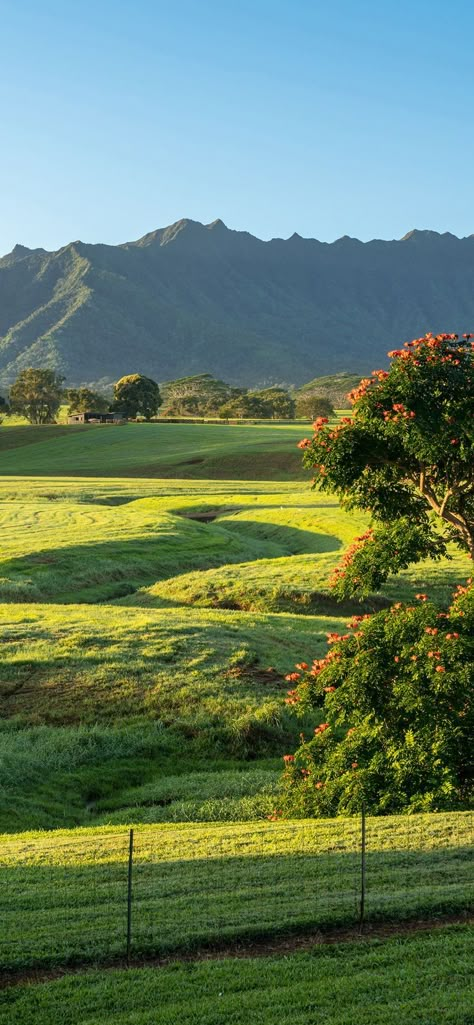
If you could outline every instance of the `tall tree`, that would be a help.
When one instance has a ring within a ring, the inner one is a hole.
[[[297,395],[296,402],[296,415],[297,417],[314,419],[319,416],[330,418],[334,415],[334,408],[332,403],[329,398],[309,392],[302,392]]]
[[[439,611],[424,593],[416,594],[410,603],[396,602],[386,611],[354,617],[346,634],[328,633],[329,650],[325,657],[299,663],[287,678],[293,685],[286,702],[305,712],[317,710],[320,721],[311,738],[304,739],[295,754],[285,756],[285,809],[296,815],[327,815],[355,813],[364,801],[370,812],[422,811],[470,807],[474,798],[473,732],[474,728],[474,591],[471,577],[459,584],[450,607]],[[427,556],[440,557],[449,539],[474,558],[474,356],[471,335],[427,335],[390,352],[391,369],[375,371],[352,392],[354,414],[332,429],[323,416],[314,421],[314,438],[301,441],[305,465],[315,470],[315,486],[339,495],[346,507],[371,511],[374,525],[349,548],[335,572],[333,586],[338,595],[362,595],[378,587],[392,573]]]
[[[220,407],[218,415],[222,418],[228,418],[249,419],[258,418],[262,419],[268,417],[268,405],[261,398],[258,392],[241,393],[238,397],[232,398]]]
[[[8,403],[4,397],[0,395],[0,422],[4,421],[3,420],[4,415],[6,415],[9,411],[9,407]]]
[[[209,416],[216,415],[221,405],[231,398],[241,394],[241,389],[232,388],[223,381],[216,379],[209,373],[204,373],[167,382],[162,386],[164,414],[172,416]]]
[[[10,389],[10,407],[13,412],[23,415],[33,424],[44,424],[53,423],[61,405],[62,395],[62,384],[65,379],[49,369],[31,368],[21,371],[17,379]]]
[[[304,464],[314,471],[314,487],[337,494],[346,508],[358,508],[373,513],[373,527],[366,537],[357,541],[338,572],[337,590],[341,595],[353,593],[365,594],[379,587],[389,574],[429,556],[436,558],[445,553],[447,541],[454,541],[474,558],[474,354],[471,334],[460,339],[454,334],[434,335],[429,334],[388,353],[392,360],[390,370],[376,370],[351,393],[354,410],[352,417],[343,417],[337,427],[331,427],[323,416],[314,422],[314,436],[299,443],[304,450]]]
[[[286,389],[274,386],[266,389],[260,390],[254,394],[266,405],[266,417],[276,419],[293,419],[295,415],[295,401]]]
[[[107,397],[86,387],[66,389],[64,392],[64,397],[69,406],[70,413],[78,413],[90,411],[103,412],[109,410],[110,401]]]
[[[133,418],[139,415],[149,419],[157,413],[162,401],[158,384],[150,378],[140,374],[133,374],[122,377],[114,386],[114,399],[110,410],[122,411],[127,417]]]

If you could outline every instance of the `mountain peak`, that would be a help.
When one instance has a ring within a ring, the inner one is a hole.
[[[219,218],[212,222],[207,225],[206,226],[208,230],[221,230],[228,231],[227,225]]]

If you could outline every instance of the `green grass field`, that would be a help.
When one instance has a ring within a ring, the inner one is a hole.
[[[208,768],[204,758],[277,758],[295,742],[302,725],[286,711],[284,677],[296,661],[322,655],[327,632],[344,627],[346,617],[361,608],[356,603],[337,604],[328,590],[328,576],[348,542],[368,521],[341,511],[333,499],[313,493],[307,484],[278,482],[200,482],[81,478],[23,478],[17,475],[0,483],[0,521],[3,542],[0,569],[0,633],[4,658],[0,665],[0,712],[4,719],[26,729],[48,724],[69,728],[68,741],[75,753],[74,730],[81,724],[157,722],[173,733],[174,750],[181,760],[191,760],[199,772]],[[119,821],[122,791],[134,785],[138,772],[161,785],[161,740],[145,747],[149,754],[126,755],[121,738],[104,774],[100,751],[86,770],[71,757],[69,774],[48,768],[52,732],[41,734],[43,772],[25,776],[23,733],[18,729],[0,734],[0,744],[9,750],[0,766],[0,780],[7,778],[0,802],[0,825],[5,829],[85,823],[116,787],[114,814]],[[225,800],[228,817],[245,818],[268,813],[268,795],[251,790],[232,799],[229,791],[220,802],[210,787],[201,801],[177,795],[171,806],[147,808],[150,821],[176,820],[176,815],[217,818]],[[467,574],[467,562],[457,555],[451,562],[418,566],[386,584],[383,595],[367,607],[426,588],[441,601],[447,601],[455,582]],[[123,794],[123,814],[128,815],[129,798]]]
[[[346,1025],[471,1025],[474,996],[472,961],[474,954],[474,932],[465,927],[452,927],[441,931],[385,941],[315,948],[309,952],[283,956],[230,959],[170,965],[161,969],[145,968],[122,971],[91,971],[40,984],[14,987],[0,994],[0,1022],[5,1025],[50,1025],[55,1020],[68,1025],[206,1025]]]
[[[167,953],[230,940],[354,924],[358,923],[360,882],[360,819],[268,823],[140,826],[135,829],[134,845],[132,950],[137,955],[148,952]],[[0,940],[0,964],[5,968],[105,959],[125,953],[128,833],[108,826],[99,829],[20,834],[5,840],[1,847],[3,936]],[[405,919],[466,911],[474,898],[471,860],[474,820],[471,813],[403,816],[367,819],[367,873],[365,913],[368,921]]]
[[[353,922],[358,911],[360,825],[349,819],[319,823],[266,821],[278,801],[282,753],[293,750],[301,729],[314,729],[314,716],[300,722],[284,704],[286,674],[297,661],[323,654],[327,632],[341,629],[360,604],[336,602],[328,589],[328,577],[349,541],[367,525],[367,518],[342,512],[335,500],[312,492],[296,447],[302,425],[218,426],[129,424],[125,427],[0,427],[0,643],[0,818],[2,871],[0,965],[14,967],[107,957],[123,953],[128,825],[136,829],[135,952],[192,950],[198,945]],[[400,1006],[418,1025],[466,1024],[467,983],[461,970],[453,987],[457,1002],[452,1014],[431,992],[432,977],[455,959],[466,934],[452,931],[362,949],[337,947],[278,960],[226,962],[128,973],[99,972],[38,986],[7,989],[0,1001],[0,1022],[120,1022],[187,1022],[197,1025],[255,1022],[400,1022]],[[367,914],[375,920],[465,912],[472,898],[469,864],[473,828],[471,815],[456,814],[371,820]],[[468,576],[468,562],[453,552],[452,561],[421,564],[393,579],[363,607],[374,608],[422,589],[446,604],[455,584]],[[385,983],[373,1012],[363,974]],[[340,1002],[332,1010],[334,958],[340,961]],[[427,997],[415,972],[411,957],[422,957]],[[216,1002],[215,987],[222,987],[223,1003]],[[192,977],[192,993],[179,980]],[[395,983],[404,979],[402,1000]],[[319,964],[316,993],[313,964]]]
[[[299,424],[268,424],[260,426],[163,424],[144,424],[116,425],[64,425],[40,427],[22,426],[0,429],[0,474],[100,476],[161,478],[174,477],[204,479],[252,480],[287,480],[302,477],[300,455],[296,447],[297,442],[308,429]]]

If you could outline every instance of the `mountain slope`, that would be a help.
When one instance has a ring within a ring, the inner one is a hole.
[[[474,326],[474,235],[460,240],[453,235],[414,231],[398,241],[373,241],[365,244],[345,236],[330,245],[298,236],[264,242],[245,232],[231,231],[220,220],[206,226],[186,219],[121,246],[91,245],[76,241],[54,253],[18,246],[0,261],[0,386],[5,387],[24,366],[51,366],[65,374],[69,384],[113,380],[127,372],[140,371],[160,380],[206,370],[235,383],[248,385],[279,380],[298,384],[316,375],[350,369],[363,374],[382,361],[390,347],[427,330],[468,330]]]

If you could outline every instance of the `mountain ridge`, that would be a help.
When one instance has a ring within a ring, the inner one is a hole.
[[[19,245],[0,259],[0,385],[4,390],[24,366],[50,366],[66,376],[69,385],[111,380],[135,369],[161,380],[207,370],[236,384],[253,385],[278,381],[299,384],[312,377],[348,369],[364,373],[385,359],[388,348],[425,331],[470,330],[474,324],[474,235],[459,238],[453,234],[413,229],[397,241],[376,239],[365,242],[345,236],[328,243],[298,235],[267,240],[228,227],[219,218],[207,224],[186,218],[147,233],[139,239],[114,246],[77,240],[53,251]]]

